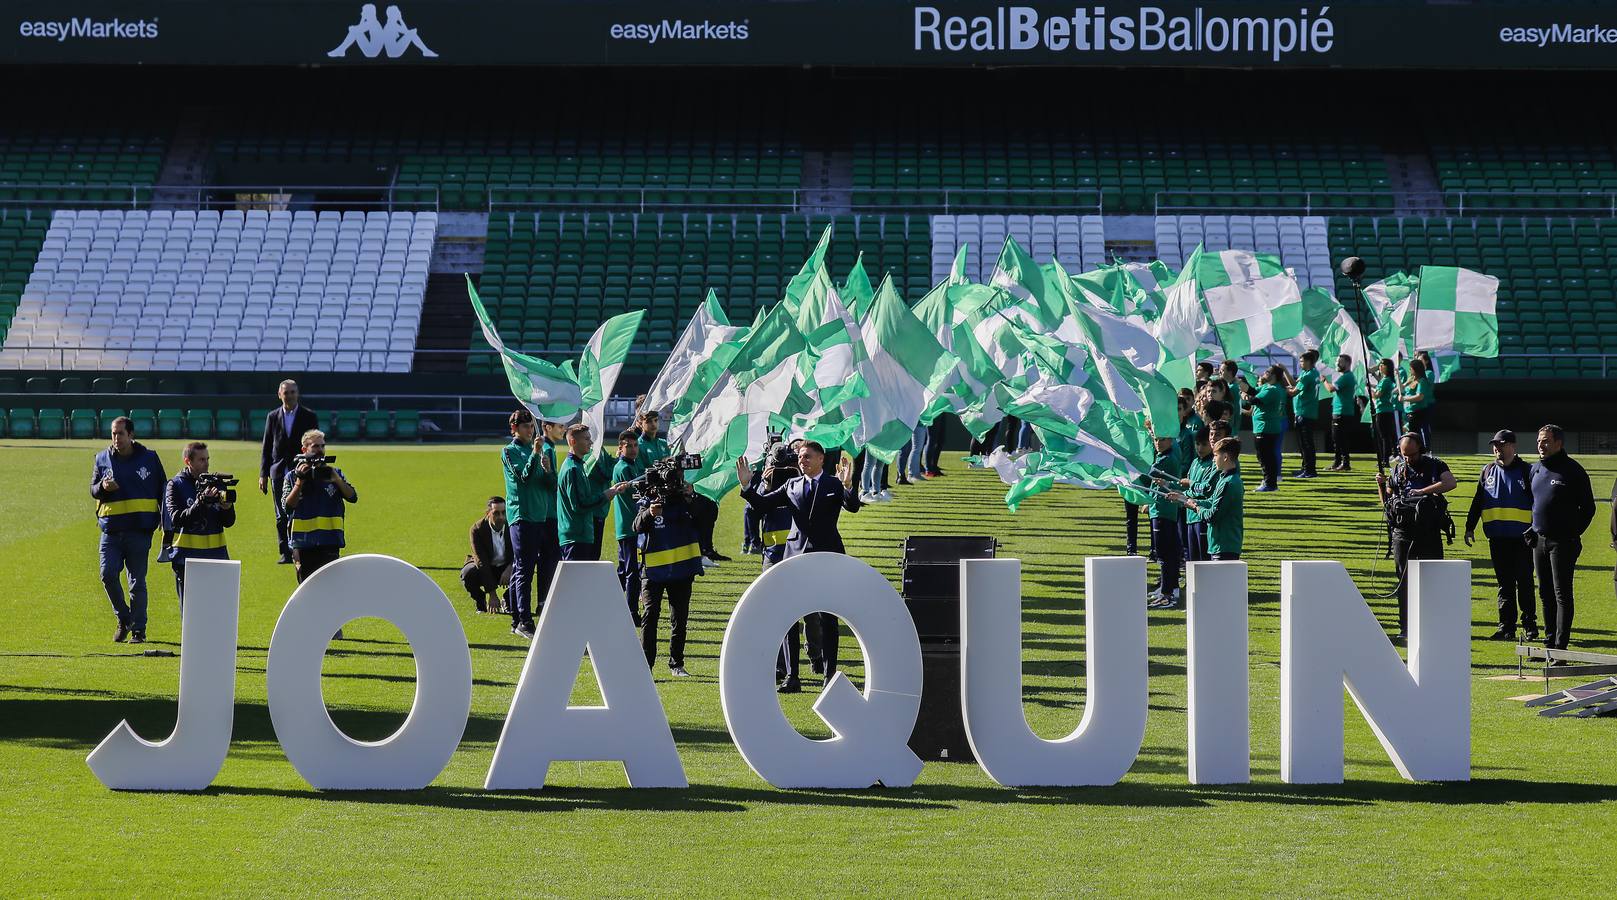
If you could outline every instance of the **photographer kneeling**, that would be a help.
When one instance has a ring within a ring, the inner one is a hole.
[[[640,618],[642,647],[649,667],[654,665],[662,599],[666,595],[670,610],[670,634],[669,667],[673,677],[689,677],[683,666],[683,654],[694,578],[703,572],[699,533],[691,502],[695,495],[691,485],[685,481],[678,457],[670,457],[653,464],[647,471],[632,529],[639,537],[642,588]]]
[[[183,450],[183,469],[166,486],[164,497],[164,514],[168,531],[172,536],[167,557],[173,566],[177,594],[182,612],[185,575],[185,561],[191,558],[229,560],[224,530],[235,525],[236,513],[234,506],[236,479],[231,475],[210,473],[210,455],[206,442],[191,442]]]
[[[1391,476],[1377,475],[1378,489],[1391,530],[1391,542],[1396,568],[1399,630],[1396,637],[1401,640],[1407,636],[1408,565],[1410,560],[1439,560],[1444,558],[1443,539],[1445,535],[1452,541],[1454,526],[1449,517],[1447,502],[1441,495],[1455,489],[1458,483],[1446,463],[1426,453],[1424,444],[1416,433],[1402,435],[1398,446],[1399,454],[1393,463]]]
[[[460,574],[461,583],[473,600],[478,613],[490,612],[503,615],[508,612],[498,593],[498,588],[504,586],[509,591],[514,556],[511,535],[507,520],[505,498],[494,495],[487,501],[485,514],[474,523],[470,531],[471,554],[467,557]]]
[[[299,585],[320,568],[336,560],[345,544],[345,505],[357,501],[357,492],[346,480],[341,470],[331,465],[336,456],[326,456],[326,437],[320,430],[309,430],[301,438],[302,453],[294,458],[284,482],[283,505],[291,516],[290,538],[296,578]]]

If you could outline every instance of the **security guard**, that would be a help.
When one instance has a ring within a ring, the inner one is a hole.
[[[290,543],[292,547],[297,582],[301,584],[317,570],[339,558],[341,549],[345,546],[345,506],[357,501],[357,491],[346,480],[341,470],[331,466],[316,468],[304,461],[286,473],[282,503],[291,514]],[[325,455],[326,439],[323,431],[311,430],[302,435],[301,445],[303,456],[320,457]]]
[[[210,455],[206,442],[190,442],[183,450],[183,470],[167,483],[164,498],[165,529],[173,535],[171,561],[175,576],[176,591],[182,612],[186,559],[229,559],[224,530],[235,525],[236,511],[232,502],[214,486],[198,494],[197,477],[210,471]]]
[[[691,514],[689,500],[695,495],[689,482],[682,482],[682,494],[663,502],[648,497],[641,500],[632,528],[638,534],[642,560],[642,587],[640,619],[642,647],[649,667],[654,665],[662,600],[666,594],[670,610],[669,669],[674,677],[689,677],[682,663],[694,577],[703,573],[702,557],[696,524]]]
[[[1244,536],[1244,484],[1241,478],[1239,465],[1240,441],[1233,437],[1220,439],[1214,446],[1214,457],[1218,470],[1209,496],[1203,499],[1188,497],[1181,493],[1173,493],[1169,498],[1198,513],[1207,526],[1208,555],[1212,561],[1239,560],[1242,552]]]
[[[638,548],[638,537],[632,526],[638,510],[632,493],[621,493],[612,499],[614,534],[618,546],[617,575],[625,591],[626,600],[632,616],[638,625],[638,608],[642,582]],[[621,431],[618,441],[618,455],[612,471],[612,481],[617,482],[632,482],[644,474],[645,466],[638,454],[639,432],[632,428]]]
[[[1489,637],[1498,640],[1514,639],[1519,616],[1527,640],[1537,640],[1539,634],[1534,593],[1532,552],[1523,537],[1532,522],[1532,497],[1530,486],[1530,465],[1516,453],[1516,436],[1512,430],[1500,430],[1489,441],[1496,459],[1482,469],[1466,521],[1464,539],[1467,546],[1473,545],[1476,525],[1480,521],[1487,539],[1498,588],[1499,629]]]
[[[134,440],[132,419],[120,416],[111,422],[111,445],[96,455],[89,494],[97,501],[97,516],[101,535],[99,545],[99,565],[102,582],[118,620],[114,642],[144,643],[147,621],[147,576],[152,534],[160,526],[160,499],[167,480],[158,454]],[[129,604],[125,605],[121,575],[128,572]]]
[[[535,583],[539,584],[538,603],[541,609],[560,557],[556,526],[556,469],[547,444],[535,450],[535,433],[539,426],[530,410],[520,409],[511,414],[508,421],[512,439],[501,451],[508,520],[512,538],[513,557],[511,582],[506,595],[512,622],[512,633],[529,640],[534,637],[533,596]]]

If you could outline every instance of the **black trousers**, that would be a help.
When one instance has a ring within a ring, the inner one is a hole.
[[[1183,549],[1180,539],[1179,523],[1176,517],[1154,517],[1150,518],[1153,547],[1160,567],[1160,578],[1158,584],[1158,593],[1170,593],[1178,589],[1180,572],[1183,562]]]
[[[1346,415],[1333,415],[1331,422],[1331,439],[1334,449],[1333,466],[1344,469],[1350,467],[1350,461],[1348,444],[1352,437],[1352,429],[1354,417]]]
[[[560,546],[560,560],[565,561],[600,561],[600,545],[596,543],[573,542]]]
[[[670,611],[669,667],[682,667],[693,579],[669,582],[645,582],[642,588],[640,618],[642,647],[649,667],[654,664],[656,654],[658,624],[663,599],[666,594]]]
[[[277,465],[271,467],[269,490],[275,515],[279,554],[284,557],[291,554],[289,540],[291,521],[291,514],[282,503],[282,486],[285,475],[284,469]]]
[[[928,436],[923,469],[936,475],[939,471],[939,465],[946,429],[941,413],[928,428]]]
[[[816,612],[808,615],[799,623],[794,623],[785,638],[783,650],[786,677],[791,680],[798,680],[800,671],[800,634],[806,629],[811,661],[823,661],[824,675],[827,683],[836,670],[840,635],[839,618],[828,613]],[[777,665],[777,674],[781,667]]]
[[[1138,545],[1138,527],[1139,505],[1125,501],[1124,505],[1125,517],[1125,535],[1126,543],[1125,550],[1128,555],[1133,555],[1137,553]]]
[[[340,555],[340,548],[334,547],[311,547],[307,548],[293,548],[292,552],[297,583],[301,584],[317,570],[338,559]]]
[[[1271,487],[1277,486],[1279,477],[1279,462],[1278,451],[1282,433],[1271,434],[1256,434],[1255,438],[1258,460],[1262,471],[1263,483]]]
[[[1431,414],[1429,410],[1423,409],[1410,412],[1407,417],[1406,426],[1406,431],[1420,436],[1423,445],[1429,452],[1432,448]]]
[[[1378,462],[1385,463],[1390,460],[1396,455],[1398,439],[1396,419],[1394,412],[1379,412],[1375,417],[1374,423]]]
[[[701,494],[693,494],[687,505],[699,536],[699,545],[704,555],[716,551],[713,543],[715,526],[719,513],[719,507],[713,500]]]
[[[1445,558],[1441,533],[1433,529],[1413,534],[1397,531],[1392,532],[1392,547],[1397,578],[1398,631],[1401,636],[1408,633],[1408,599],[1409,561],[1414,560],[1440,560]]]
[[[1520,536],[1488,538],[1491,559],[1498,587],[1498,614],[1501,627],[1514,630],[1519,620],[1522,626],[1529,630],[1537,631],[1537,619],[1533,589],[1533,553]]]
[[[479,612],[486,611],[491,607],[488,601],[492,600],[496,612],[501,612],[497,590],[500,581],[510,566],[509,560],[504,566],[490,565],[486,567],[480,567],[475,560],[465,563],[460,573],[460,581],[474,602]],[[485,589],[485,584],[493,584],[493,588]]]
[[[1545,644],[1546,648],[1567,649],[1574,615],[1574,577],[1577,559],[1581,553],[1581,540],[1577,538],[1553,538],[1540,535],[1533,550],[1539,593],[1543,608],[1543,622],[1545,630]]]
[[[979,439],[975,439],[971,442],[970,451],[972,455],[987,456],[996,444],[997,432],[1001,423],[996,423]]]
[[[639,617],[638,606],[643,587],[642,578],[642,563],[638,549],[637,537],[632,535],[618,540],[617,576],[624,589],[628,607],[635,624],[639,626]]]
[[[1295,425],[1301,458],[1301,472],[1315,475],[1317,462],[1314,434],[1315,419],[1300,416],[1295,419]]]

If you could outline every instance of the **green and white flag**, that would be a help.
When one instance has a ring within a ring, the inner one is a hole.
[[[1413,325],[1414,350],[1431,350],[1435,355],[1441,351],[1488,358],[1497,357],[1499,344],[1497,314],[1498,278],[1458,267],[1446,266],[1422,266]]]
[[[671,413],[683,406],[688,407],[699,401],[739,347],[739,339],[744,337],[748,329],[744,326],[732,326],[714,291],[710,289],[703,303],[693,315],[677,342],[671,349],[667,360],[647,391],[644,409]],[[671,414],[664,419],[672,422]]]
[[[1152,332],[1162,348],[1165,356],[1171,359],[1191,359],[1202,345],[1213,336],[1213,328],[1207,317],[1201,296],[1201,288],[1198,276],[1204,253],[1199,245],[1192,253],[1182,270],[1163,290],[1163,304],[1157,318],[1151,322]]]
[[[1294,275],[1281,266],[1277,257],[1226,249],[1216,254],[1203,254],[1199,265],[1198,278],[1209,318],[1227,357],[1243,357],[1262,350],[1275,342],[1295,337],[1302,329],[1302,297]]]
[[[875,298],[875,291],[862,262],[862,252],[860,252],[845,282],[840,295],[852,311],[857,321],[863,323]]]
[[[1413,354],[1415,311],[1420,279],[1398,272],[1364,288],[1364,296],[1375,319],[1376,330],[1368,337],[1374,351],[1379,357],[1396,358]]]
[[[1157,433],[1170,436],[1178,432],[1177,389],[1160,371],[1165,353],[1146,323],[1120,315],[1111,304],[1103,305],[1078,282],[1071,279],[1059,279],[1069,311],[1054,335],[1062,341],[1086,348],[1096,379],[1096,387],[1112,405],[1122,410],[1148,415]],[[1064,274],[1057,263],[1055,270],[1058,275]]]
[[[860,421],[853,435],[853,441],[882,462],[891,463],[905,443],[909,442],[930,397],[935,396],[957,369],[958,359],[946,350],[904,304],[887,275],[882,281],[863,326],[864,360],[858,367],[866,393],[853,399],[852,406]]]
[[[797,273],[789,282],[786,288],[783,302],[795,317],[798,308],[810,286],[819,275],[823,274],[824,260],[829,247],[834,227],[828,224],[824,230],[815,248]]]
[[[611,396],[641,323],[646,314],[645,310],[637,310],[611,317],[598,327],[581,353],[577,370],[583,423],[589,427],[598,448],[605,445],[604,425],[606,405]],[[593,469],[603,457],[598,453],[592,455],[586,464],[586,469]]]
[[[513,396],[527,407],[539,420],[564,421],[572,418],[583,406],[579,381],[568,369],[510,349],[506,347],[468,276],[467,281],[468,295],[487,343],[499,353]]]

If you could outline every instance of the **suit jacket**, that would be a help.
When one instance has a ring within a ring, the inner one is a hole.
[[[480,517],[472,526],[470,532],[470,541],[472,553],[467,557],[467,562],[474,563],[482,573],[486,589],[492,591],[498,583],[500,571],[493,566],[494,554],[494,532],[486,517]],[[506,566],[510,566],[514,558],[511,541],[511,527],[509,522],[501,538],[503,545],[503,555]]]
[[[841,511],[857,512],[861,505],[857,495],[847,490],[832,472],[822,470],[818,477],[798,476],[773,491],[761,492],[751,485],[740,493],[747,503],[760,512],[783,508],[790,508],[793,526],[787,541],[786,557],[812,552],[844,552],[844,546],[838,530],[838,522]]]
[[[301,439],[304,432],[319,428],[317,414],[301,404],[295,412],[290,436],[285,432],[284,407],[278,406],[268,414],[262,441],[260,476],[271,479],[272,485],[279,486],[292,458],[301,452]]]

